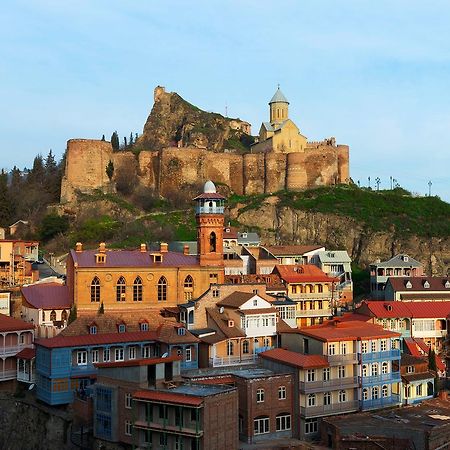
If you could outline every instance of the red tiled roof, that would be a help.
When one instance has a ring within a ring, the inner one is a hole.
[[[258,294],[248,292],[244,292],[236,291],[234,292],[218,302],[217,303],[218,306],[226,306],[238,308],[243,304]]]
[[[193,199],[193,200],[204,199],[221,199],[225,200],[225,197],[222,195],[218,193],[202,193]]]
[[[157,333],[159,341],[170,344],[185,343],[194,343],[201,341],[189,331],[185,327],[178,324],[168,323],[162,323],[158,328]],[[184,328],[184,334],[178,334],[178,328]]]
[[[139,250],[105,250],[106,259],[105,263],[96,263],[95,255],[98,254],[98,250],[85,250],[78,252],[72,249],[70,253],[73,259],[78,265],[79,268],[86,267],[131,267],[146,268],[150,269],[156,267],[173,267],[190,266],[194,267],[199,265],[197,258],[195,256],[185,255],[183,253],[171,252],[162,252],[162,262],[153,262],[152,253],[159,253],[147,251],[143,252]]]
[[[376,318],[401,318],[405,317],[416,318],[446,318],[450,313],[450,301],[413,302],[389,301],[363,301],[362,306],[366,305]]]
[[[177,355],[169,355],[168,357],[162,358],[151,358],[131,360],[114,362],[110,362],[98,363],[94,364],[96,367],[101,368],[128,367],[141,366],[146,366],[153,365],[165,362],[171,362],[179,360],[182,360],[182,357]]]
[[[35,358],[36,354],[36,349],[34,348],[25,348],[18,353],[16,354],[16,358],[19,358],[29,360]]]
[[[275,256],[293,256],[302,255],[309,252],[323,248],[323,246],[319,245],[293,245],[283,246],[265,246],[264,248],[266,249]]]
[[[28,304],[37,309],[70,309],[72,305],[72,301],[70,300],[68,286],[62,285],[58,283],[45,283],[41,284],[38,284],[22,287],[21,291],[24,298]]]
[[[284,364],[296,367],[303,368],[315,368],[328,367],[329,364],[326,358],[320,355],[306,355],[284,349],[280,348],[276,348],[259,354],[261,357]]]
[[[134,331],[136,332],[93,334],[89,334],[77,336],[69,336],[59,335],[53,338],[44,339],[40,339],[35,342],[38,345],[48,348],[52,348],[75,347],[124,343],[131,342],[154,341],[158,341],[158,334],[154,331]]]
[[[341,321],[338,319],[333,319],[320,325],[316,325],[302,328],[303,329],[293,329],[287,332],[300,334],[309,336],[324,342],[330,341],[334,341],[381,338],[396,337],[400,336],[402,334],[382,329],[384,328],[380,325],[358,321]]]
[[[170,392],[165,392],[149,390],[144,391],[138,391],[133,394],[134,399],[149,400],[162,403],[168,403],[185,405],[194,406],[199,406],[203,403],[203,399],[199,397],[181,394]]]
[[[412,356],[420,357],[422,355],[419,351],[415,342],[414,339],[410,338],[404,338],[404,342],[406,345],[408,350]]]
[[[336,282],[340,279],[333,277],[329,276],[316,266],[309,264],[304,265],[276,265],[274,270],[277,271],[282,279],[289,283],[317,282]]]
[[[436,291],[445,291],[450,292],[450,288],[445,288],[445,284],[448,280],[450,283],[450,277],[390,277],[388,281],[391,285],[394,291],[421,291],[425,292]],[[430,284],[429,288],[425,288],[424,284],[426,280]],[[409,281],[413,287],[407,289],[406,285]]]
[[[18,319],[2,314],[0,314],[0,332],[16,331],[23,330],[34,330],[34,325],[26,322],[22,320]]]

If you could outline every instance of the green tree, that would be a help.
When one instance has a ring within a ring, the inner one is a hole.
[[[44,165],[45,170],[45,174],[44,187],[50,196],[51,201],[58,201],[59,199],[61,187],[61,173],[55,158],[51,149],[46,158]]]
[[[77,319],[77,310],[76,305],[73,305],[70,311],[70,313],[68,319],[68,324],[72,323],[73,322]]]
[[[50,214],[45,216],[42,220],[39,233],[40,237],[43,241],[47,241],[59,234],[65,233],[69,228],[69,218],[66,216],[60,216],[56,214]]]
[[[111,139],[111,143],[113,150],[118,151],[120,147],[119,139],[117,131],[114,131],[112,134]]]
[[[29,172],[27,178],[27,183],[36,187],[43,186],[45,179],[46,171],[42,155],[38,154],[34,159],[32,168]]]
[[[112,180],[114,173],[114,165],[112,161],[113,160],[109,160],[109,161],[106,167],[106,173],[110,181]]]
[[[104,314],[104,304],[102,301],[98,310],[98,314]]]
[[[105,141],[105,136],[103,133],[102,138],[102,139],[100,140]]]
[[[133,134],[131,131],[129,141],[129,146],[132,146],[134,142],[133,141]]]
[[[9,193],[8,184],[8,176],[6,172],[2,169],[0,173],[0,226],[6,226],[10,225],[11,220],[13,216],[14,210],[13,203],[11,197]]]

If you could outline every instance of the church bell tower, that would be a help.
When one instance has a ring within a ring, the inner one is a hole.
[[[223,239],[224,217],[224,207],[225,197],[216,192],[216,187],[212,181],[207,181],[204,186],[203,193],[195,198],[196,204],[197,239],[199,260],[200,266],[210,266],[223,268],[224,264],[223,257]]]

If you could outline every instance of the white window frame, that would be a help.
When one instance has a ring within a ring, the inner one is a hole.
[[[284,386],[279,386],[278,391],[278,399],[281,400],[285,400],[287,398],[286,395],[286,387]]]
[[[264,389],[260,388],[256,390],[256,402],[259,403],[265,402],[264,401],[265,394]]]
[[[127,420],[125,422],[125,429],[124,434],[127,436],[131,436],[132,434],[132,425],[131,421]]]
[[[99,350],[97,349],[93,349],[95,350],[91,350],[91,359],[92,363],[99,363]]]
[[[269,417],[260,417],[262,418],[258,418],[254,419],[254,435],[266,434],[270,432],[270,426]]]
[[[77,365],[87,365],[87,351],[83,350],[79,350],[78,352],[77,350]]]
[[[133,360],[136,359],[136,348],[135,346],[132,346],[128,347],[128,358],[129,360]]]
[[[125,408],[127,409],[131,409],[132,407],[132,394],[130,393],[126,393],[125,396]]]
[[[283,431],[290,430],[291,428],[291,415],[289,414],[284,414],[276,416],[276,431]]]
[[[185,352],[185,361],[187,362],[191,362],[192,360],[192,348],[190,347],[186,347]]]
[[[124,348],[122,347],[116,347],[114,353],[115,357],[115,361],[119,362],[120,361],[124,361]]]
[[[110,348],[104,348],[103,351],[103,362],[110,362]]]

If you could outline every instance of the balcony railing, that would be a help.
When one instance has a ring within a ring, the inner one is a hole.
[[[400,350],[398,349],[393,349],[385,351],[362,353],[361,356],[362,362],[367,362],[379,360],[395,359],[400,358]]]
[[[13,370],[8,370],[0,371],[0,380],[2,381],[14,379],[17,377],[17,370],[15,369],[11,369]]]
[[[258,359],[258,354],[260,353],[275,348],[272,346],[265,346],[267,347],[262,347],[255,349],[255,353],[247,355],[235,356],[229,356],[219,357],[217,356],[209,359],[209,363],[210,367],[214,367],[229,366],[238,365],[251,364],[255,363]]]
[[[312,417],[329,415],[342,413],[351,412],[355,411],[359,409],[359,400],[355,400],[351,401],[334,403],[329,405],[314,406],[306,407],[300,407],[300,413],[303,417],[308,418]]]
[[[162,418],[161,421],[152,421],[138,420],[134,422],[134,427],[147,430],[162,431],[169,433],[180,434],[188,436],[196,437],[200,437],[203,435],[203,431],[201,428],[195,429],[195,422],[192,427],[190,427],[183,425],[170,424],[165,421]]]
[[[359,384],[359,378],[356,376],[352,377],[349,377],[333,379],[325,381],[321,380],[320,381],[304,382],[300,382],[300,391],[307,393],[313,392],[317,392],[348,388],[357,387]]]
[[[71,368],[71,375],[75,375],[79,376],[80,375],[84,375],[89,376],[89,375],[97,373],[97,369],[91,364],[86,364],[88,365],[73,365]]]
[[[333,296],[332,292],[321,292],[317,293],[290,293],[288,294],[289,298],[293,300],[293,301],[308,300],[315,300],[313,299],[321,300],[326,299],[331,300]]]
[[[349,354],[328,355],[324,355],[325,358],[327,358],[330,365],[337,365],[354,364],[358,362],[358,355],[355,353],[347,353]]]
[[[400,399],[398,394],[391,394],[391,396],[379,398],[378,399],[362,400],[361,403],[361,409],[364,410],[379,408],[387,407],[395,405],[400,403]]]
[[[296,310],[296,317],[299,318],[305,317],[328,316],[332,316],[332,312],[330,308],[326,309],[321,309],[301,310]]]
[[[21,371],[17,371],[16,377],[17,375],[17,380],[26,383],[35,383],[36,381],[36,377],[34,371],[32,374]]]
[[[29,343],[31,344],[25,344],[14,346],[10,346],[0,347],[0,357],[14,356],[22,350],[26,348],[32,348],[33,344]]]
[[[387,382],[391,383],[392,382],[399,382],[401,381],[401,377],[400,372],[392,372],[390,373],[377,375],[375,376],[365,376],[361,377],[362,385],[379,384]]]
[[[423,338],[444,338],[447,334],[447,330],[415,330],[414,328],[412,332],[414,337]]]

